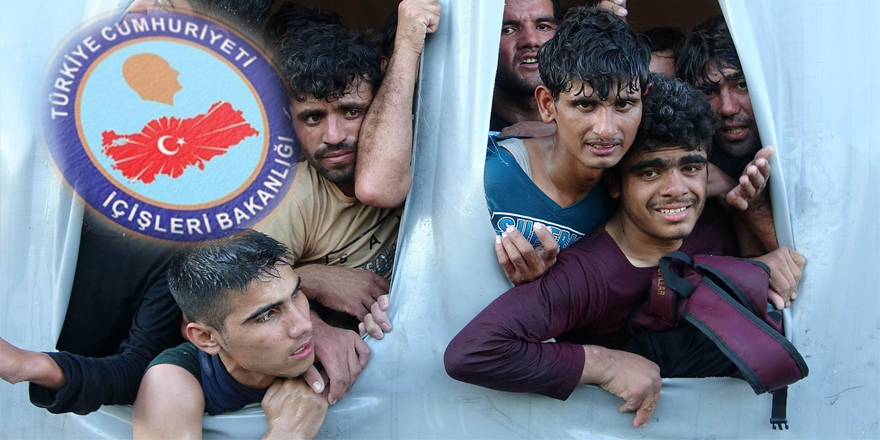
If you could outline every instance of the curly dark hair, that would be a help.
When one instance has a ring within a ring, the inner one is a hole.
[[[583,6],[570,9],[553,37],[541,46],[538,57],[541,79],[554,98],[558,98],[560,93],[571,91],[574,82],[580,80],[590,85],[601,99],[607,99],[613,86],[617,85],[617,95],[625,88],[631,93],[645,89],[649,69],[650,51],[646,43],[627,23],[610,13],[592,6]]]
[[[269,50],[273,50],[288,32],[303,32],[308,30],[311,26],[320,24],[344,26],[342,18],[339,14],[322,8],[296,3],[284,3],[277,11],[270,16],[263,32],[265,42]]]
[[[189,3],[195,11],[206,15],[214,17],[236,27],[241,31],[253,35],[258,35],[264,24],[274,4],[274,0],[190,0]]]
[[[705,149],[708,153],[712,145],[712,138],[719,125],[717,118],[702,92],[679,79],[672,79],[660,74],[652,73],[649,78],[653,88],[643,97],[642,119],[634,142],[627,154],[632,154],[644,150],[653,151],[666,147],[677,146],[690,150]]]
[[[738,74],[734,77],[724,79],[734,79],[742,75],[742,69],[737,51],[727,25],[722,16],[717,16],[709,19],[694,28],[692,32],[688,34],[677,48],[675,55],[675,69],[676,77],[680,78],[692,85],[696,85],[706,82],[711,82],[707,75],[708,68],[712,62],[720,73],[723,67],[733,68]]]
[[[288,249],[282,244],[270,237],[254,230],[247,229],[225,238],[198,244],[179,251],[171,259],[167,276],[170,292],[189,321],[202,322],[213,327],[221,332],[225,332],[225,319],[233,310],[230,295],[232,291],[244,292],[253,280],[264,280],[268,277],[279,277],[277,264],[293,265],[293,258]]]
[[[366,81],[370,84],[373,94],[377,91],[382,79],[381,61],[379,51],[374,39],[370,37],[334,24],[314,24],[309,27],[307,32],[286,32],[278,42],[275,52],[275,61],[291,89],[293,99],[304,101],[310,96],[316,99],[336,100],[343,96],[350,87],[357,87],[361,81]]]

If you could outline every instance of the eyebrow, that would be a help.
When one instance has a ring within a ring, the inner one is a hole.
[[[349,103],[341,102],[339,106],[339,108],[345,111],[354,109],[355,110],[364,110],[369,107],[369,104],[361,103],[353,103],[355,102]]]
[[[567,101],[573,105],[582,104],[597,104],[600,102],[606,102],[609,100],[603,101],[595,96],[594,98],[595,93],[588,96],[579,95]],[[633,102],[633,103],[641,101],[641,97],[637,96],[630,96],[617,96],[611,101],[614,102]]]
[[[668,160],[664,160],[659,158],[653,158],[651,159],[645,159],[637,162],[630,167],[630,170],[634,172],[649,168],[668,168],[672,166],[672,161]]]
[[[630,169],[633,173],[639,171],[649,168],[671,168],[675,166],[675,162],[672,160],[666,160],[658,158],[652,158],[639,161],[631,166]],[[678,166],[695,163],[699,163],[704,164],[709,162],[705,156],[698,154],[691,154],[683,157],[678,160]]]
[[[699,154],[693,154],[686,156],[679,159],[679,165],[691,164],[696,163],[704,164],[708,163],[707,157]]]
[[[558,24],[558,21],[554,17],[550,16],[543,16],[535,19],[534,22],[539,23],[547,23]],[[521,21],[514,19],[506,19],[502,21],[502,26],[516,25],[520,25]]]
[[[596,103],[600,102],[600,99],[596,97],[593,97],[593,95],[587,96],[580,95],[572,98],[567,101],[573,104],[590,103]]]
[[[268,311],[284,303],[284,300],[280,300],[269,304],[264,305],[259,308],[242,321],[242,325],[258,317]],[[297,281],[292,291],[290,297],[297,293],[300,289],[301,277],[297,277]]]

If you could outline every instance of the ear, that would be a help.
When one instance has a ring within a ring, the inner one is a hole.
[[[387,72],[387,67],[390,61],[389,57],[385,56],[381,56],[380,61],[380,66],[383,73],[383,74]]]
[[[619,199],[622,191],[618,171],[616,168],[612,168],[604,173],[604,177],[608,191],[610,196],[615,199]]]
[[[535,91],[535,96],[543,122],[548,123],[555,121],[556,107],[557,102],[548,88],[543,85],[539,85]]]
[[[219,353],[221,349],[219,332],[212,327],[200,322],[191,322],[186,325],[185,331],[187,339],[199,349],[209,354],[215,355]]]
[[[653,90],[654,86],[654,84],[652,83],[648,83],[645,88],[645,89],[642,94],[642,96],[646,96]]]

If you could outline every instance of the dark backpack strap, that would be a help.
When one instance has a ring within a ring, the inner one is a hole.
[[[786,413],[787,403],[787,393],[788,387],[784,387],[772,392],[772,400],[771,417],[770,422],[773,429],[785,430],[789,429]]]
[[[685,311],[685,318],[708,336],[729,359],[736,364],[743,376],[757,394],[779,389],[795,382],[808,375],[808,367],[797,349],[783,336],[729,295],[709,278],[703,278],[703,281],[688,301]],[[756,345],[762,349],[755,350]]]
[[[682,277],[680,274],[680,266],[677,271],[673,266],[674,260],[678,260],[689,266],[693,265],[692,259],[680,251],[676,251],[661,258],[659,262],[659,270],[665,284],[676,292],[686,297],[690,297],[696,288],[696,286]]]

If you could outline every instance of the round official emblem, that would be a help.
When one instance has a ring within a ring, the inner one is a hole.
[[[288,113],[289,98],[284,83],[263,53],[243,36],[206,17],[179,13],[159,12],[148,15],[129,14],[119,21],[104,20],[89,26],[65,43],[49,70],[46,87],[49,98],[44,113],[44,130],[51,157],[68,185],[93,209],[122,228],[159,239],[178,241],[199,241],[223,236],[234,230],[253,226],[277,206],[290,186],[300,149]]]

